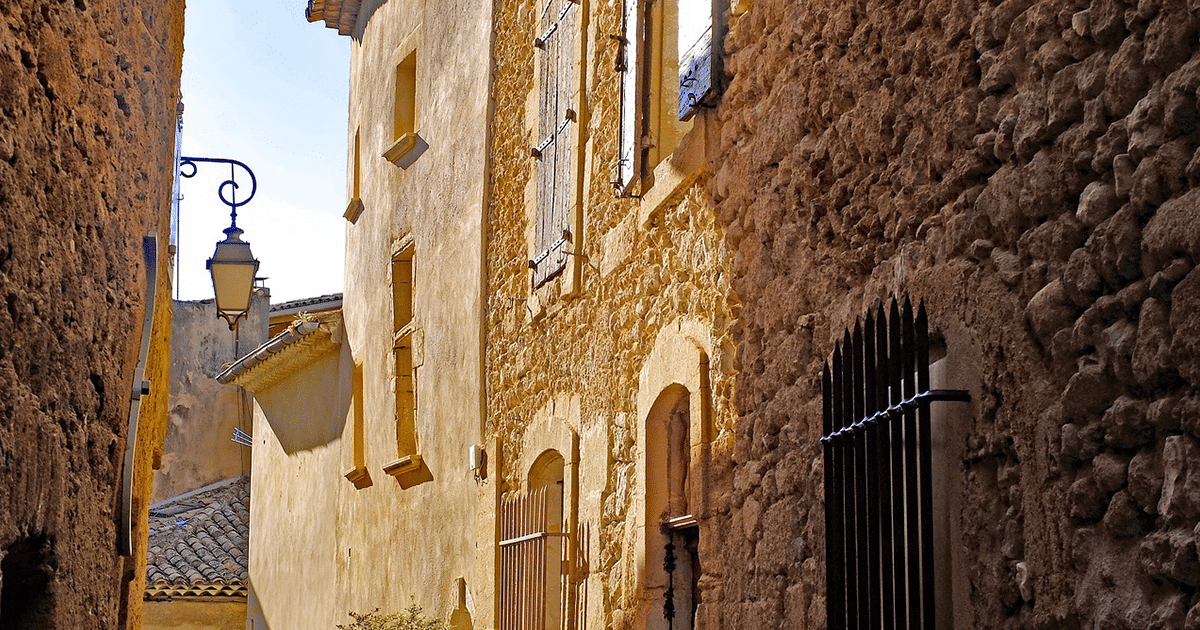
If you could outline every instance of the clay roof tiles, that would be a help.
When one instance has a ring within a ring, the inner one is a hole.
[[[146,599],[169,599],[179,597],[245,597],[247,592],[247,557],[249,526],[249,481],[247,477],[240,477],[159,503],[150,507]]]

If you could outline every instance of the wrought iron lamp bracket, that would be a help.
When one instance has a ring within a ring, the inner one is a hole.
[[[226,164],[230,166],[230,177],[219,185],[217,193],[219,200],[231,209],[231,225],[236,228],[236,217],[238,208],[250,202],[256,193],[256,178],[252,170],[243,163],[237,160],[222,158],[192,157],[180,156],[179,171],[181,176],[185,178],[192,178],[197,174],[198,168],[197,163],[205,163]],[[237,166],[242,169],[250,176],[250,193],[242,200],[238,202],[236,193],[239,187],[235,180]],[[229,196],[226,196],[226,186],[230,187]]]

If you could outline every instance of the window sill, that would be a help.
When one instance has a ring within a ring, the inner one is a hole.
[[[383,469],[386,474],[393,477],[398,477],[410,473],[418,471],[421,467],[422,463],[422,457],[418,454],[412,454],[398,459],[384,465]]]
[[[418,135],[414,132],[410,132],[404,134],[391,145],[381,156],[397,166],[416,148]]]
[[[694,126],[681,140],[674,150],[654,168],[653,172],[643,183],[643,191],[638,207],[638,222],[643,227],[650,225],[654,218],[665,205],[676,200],[698,178],[704,167],[709,149],[708,134],[709,116],[701,114],[694,118]]]
[[[364,466],[357,466],[344,473],[344,477],[354,485],[356,489],[363,489],[372,485],[372,481],[368,471]]]
[[[344,213],[344,218],[352,224],[356,223],[364,208],[364,204],[360,198],[356,196],[350,200]]]

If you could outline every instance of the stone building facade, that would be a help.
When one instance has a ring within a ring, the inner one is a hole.
[[[680,121],[680,66],[686,66],[684,33],[690,19],[717,31],[709,2],[608,2],[497,2],[492,167],[487,243],[486,366],[487,425],[502,522],[519,517],[521,505],[545,483],[561,483],[561,510],[549,509],[549,531],[564,531],[565,585],[546,587],[548,600],[562,599],[563,613],[554,628],[665,628],[664,600],[676,608],[675,628],[720,627],[725,567],[718,560],[725,536],[737,414],[734,404],[734,346],[729,328],[740,307],[732,291],[732,258],[708,191],[709,163],[718,147],[716,112],[704,107]],[[530,606],[548,605],[502,594],[528,587],[520,558],[505,559],[503,545],[521,551],[521,538],[538,532],[502,530],[496,628],[533,627],[505,621]],[[565,213],[546,213],[543,197],[565,195]],[[563,236],[562,253],[539,241],[548,221],[552,240]],[[571,160],[551,182],[547,180],[548,161]],[[669,542],[677,556],[673,573],[664,567]],[[548,479],[542,469],[555,459],[563,472]],[[546,108],[556,96],[567,101],[566,112]],[[566,58],[567,72],[554,73],[555,55]],[[550,138],[546,128],[559,125],[570,134]],[[541,270],[558,259],[561,272]]]
[[[721,107],[721,147],[710,189],[734,256],[733,287],[745,305],[734,327],[738,350],[736,466],[725,557],[724,627],[837,628],[826,616],[822,452],[822,368],[844,336],[877,305],[905,295],[923,305],[971,402],[947,442],[951,543],[957,547],[954,585],[937,593],[959,628],[1195,628],[1200,622],[1197,594],[1197,376],[1197,227],[1200,65],[1196,5],[1172,1],[844,3],[757,0],[732,20],[727,43],[730,83]]]
[[[345,285],[340,307],[291,324],[221,377],[254,392],[249,621],[256,628],[330,628],[350,621],[348,612],[399,611],[416,602],[429,613],[471,626],[473,615],[490,615],[491,599],[490,546],[475,535],[493,528],[491,487],[477,481],[468,465],[470,446],[482,443],[482,248],[485,192],[491,10],[487,3],[314,1],[308,4],[308,20],[333,28],[351,50],[348,128]],[[344,174],[340,165],[331,165],[335,177]]]
[[[0,24],[0,212],[4,227],[0,258],[0,287],[7,306],[0,315],[0,376],[4,414],[0,432],[0,627],[137,628],[145,569],[145,509],[151,486],[151,466],[165,430],[170,310],[170,208],[174,168],[173,149],[182,49],[183,3],[97,0],[72,4],[26,1],[7,3]],[[140,396],[139,378],[149,381],[149,394]],[[131,419],[136,412],[138,431],[130,436]]]

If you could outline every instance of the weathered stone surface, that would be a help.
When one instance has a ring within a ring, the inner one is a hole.
[[[1182,254],[1190,255],[1193,261],[1200,259],[1200,189],[1194,189],[1161,205],[1146,226],[1142,240],[1143,258],[1143,273],[1149,276],[1160,270],[1173,259]]]
[[[182,51],[183,3],[154,0],[139,3],[111,0],[64,2],[13,0],[4,3],[0,28],[0,332],[0,559],[2,591],[0,626],[27,628],[138,628],[145,571],[145,504],[150,492],[151,466],[165,430],[170,311],[169,246],[174,133]],[[134,558],[121,559],[117,546],[122,469],[126,452],[130,399],[145,312],[155,309],[146,378],[152,381],[151,395],[141,399],[132,492]],[[157,304],[147,303],[142,238],[150,232],[158,236]]]
[[[1121,382],[1128,383],[1133,381],[1131,361],[1136,342],[1137,326],[1128,320],[1121,319],[1101,331],[1096,342],[1097,352],[1101,364],[1105,366]]]
[[[1170,523],[1193,522],[1200,513],[1200,448],[1195,439],[1185,435],[1178,435],[1166,438],[1162,453],[1163,483],[1157,510],[1159,514]]]
[[[1162,579],[1169,579],[1191,587],[1200,585],[1200,564],[1195,547],[1195,534],[1189,529],[1176,529],[1165,532],[1154,532],[1147,536],[1139,545],[1139,560],[1144,571],[1151,576]]]
[[[1069,6],[1031,0],[900,9],[871,2],[859,13],[834,5],[761,0],[731,27],[727,45],[738,59],[722,110],[721,170],[731,174],[719,195],[722,216],[741,247],[777,240],[776,220],[803,231],[788,265],[744,250],[734,262],[735,285],[746,306],[734,327],[744,370],[737,376],[743,419],[763,413],[764,393],[784,391],[775,374],[796,375],[801,398],[820,398],[819,379],[793,371],[792,363],[809,364],[816,374],[842,332],[879,300],[906,293],[923,299],[951,357],[969,357],[979,393],[966,444],[962,525],[973,628],[1103,628],[1176,623],[1178,606],[1163,603],[1186,587],[1173,577],[1156,584],[1134,569],[1136,549],[1157,524],[1163,440],[1186,429],[1186,414],[1167,401],[1182,394],[1175,349],[1194,350],[1177,340],[1179,273],[1199,258],[1190,198],[1198,181],[1196,79],[1165,19],[1195,32],[1186,3],[1160,0],[1093,0]],[[785,291],[800,297],[816,317],[810,357],[773,357],[770,348],[788,345],[784,311],[761,307]],[[1035,602],[1022,599],[1013,568],[1022,560],[1033,575]],[[819,419],[795,414],[783,424],[813,439]],[[747,468],[770,460],[757,434],[744,450]],[[757,139],[766,128],[782,130],[766,151]],[[824,618],[786,619],[795,627],[824,627]],[[778,198],[787,215],[763,208],[762,198]],[[883,27],[875,13],[892,15],[899,27]],[[1022,463],[1018,475],[1007,464],[1010,450]],[[888,50],[875,55],[862,45],[873,40]],[[938,70],[924,73],[919,60],[933,60]],[[1146,228],[1170,220],[1177,229]],[[944,164],[972,164],[949,173]]]
[[[1150,443],[1155,438],[1154,426],[1147,422],[1147,404],[1143,401],[1124,396],[1115,400],[1110,408],[1105,412],[1103,419],[1106,435],[1105,439],[1108,444],[1121,449],[1130,449],[1140,447]]]
[[[1074,519],[1081,521],[1091,521],[1100,518],[1103,514],[1110,496],[1099,485],[1095,476],[1091,474],[1085,474],[1071,485],[1068,495],[1069,515]]]
[[[1105,409],[1118,393],[1115,382],[1100,364],[1088,364],[1079,370],[1070,380],[1060,399],[1065,417],[1075,420],[1089,420],[1099,417],[1100,412]]]
[[[1081,223],[1089,227],[1095,227],[1111,216],[1117,210],[1120,205],[1112,185],[1101,180],[1097,180],[1087,185],[1081,194],[1077,213],[1077,217]]]
[[[1133,207],[1129,203],[1095,229],[1087,244],[1095,253],[1098,272],[1109,285],[1119,286],[1138,277],[1140,273],[1140,246],[1142,238],[1141,224]]]
[[[1172,358],[1177,365],[1182,376],[1194,384],[1200,384],[1200,268],[1195,269],[1175,287],[1171,294],[1170,329]]]
[[[1130,496],[1142,511],[1152,515],[1158,513],[1157,509],[1163,482],[1163,473],[1160,459],[1156,451],[1141,451],[1131,459],[1128,469],[1128,491]]]
[[[1170,365],[1171,330],[1169,318],[1170,314],[1168,305],[1160,300],[1150,299],[1144,303],[1138,318],[1137,336],[1131,365],[1134,376],[1142,387],[1152,387],[1164,377]]]
[[[1113,493],[1125,486],[1127,477],[1128,459],[1112,453],[1104,453],[1095,458],[1092,466],[1098,487],[1107,494]]]
[[[1137,507],[1127,492],[1121,491],[1114,495],[1102,520],[1102,525],[1111,535],[1117,538],[1126,538],[1136,536],[1142,532],[1141,518]]]
[[[1043,344],[1047,344],[1055,333],[1069,325],[1074,319],[1077,310],[1071,304],[1061,281],[1055,280],[1044,287],[1030,300],[1025,310],[1025,316],[1034,333]]]

